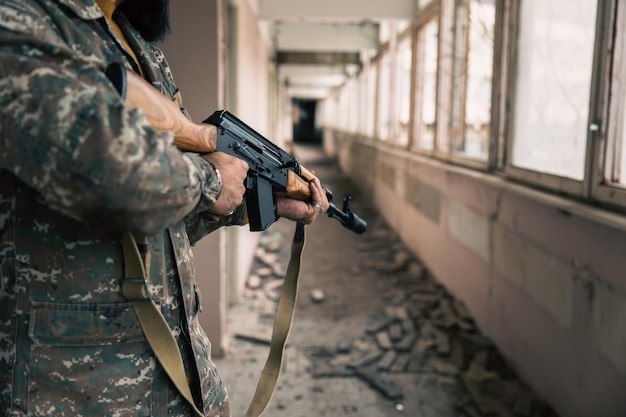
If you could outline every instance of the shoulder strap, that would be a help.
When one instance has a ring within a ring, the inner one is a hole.
[[[125,262],[125,277],[122,288],[124,296],[132,302],[144,333],[155,355],[178,390],[192,407],[197,416],[204,417],[203,413],[198,409],[194,401],[184,368],[181,353],[166,321],[159,309],[150,299],[147,284],[148,277],[135,239],[128,231],[122,238]],[[275,319],[269,354],[250,405],[245,417],[259,417],[265,409],[274,393],[280,372],[285,343],[291,328],[297,296],[298,280],[302,252],[305,242],[305,226],[297,222],[292,244],[291,255],[277,309],[277,314]]]
[[[260,378],[253,398],[245,417],[258,417],[263,413],[274,392],[280,372],[285,344],[292,325],[298,288],[298,279],[301,261],[301,255],[305,242],[305,224],[297,223],[292,243],[291,254],[277,308],[277,312],[274,324],[270,347],[270,351]]]
[[[134,308],[145,336],[159,362],[180,393],[192,407],[197,416],[204,417],[204,413],[199,410],[194,401],[186,375],[181,354],[177,344],[165,319],[156,304],[150,299],[146,271],[134,237],[131,233],[127,232],[123,236],[122,242],[124,251],[125,267],[125,277],[122,287],[123,294],[128,300],[133,302]]]

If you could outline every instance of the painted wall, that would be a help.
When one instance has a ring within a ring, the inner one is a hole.
[[[258,25],[249,2],[238,2],[235,6],[235,19],[230,26],[226,0],[205,1],[197,0],[171,3],[172,34],[162,46],[182,94],[184,104],[194,120],[201,121],[215,110],[226,108],[228,96],[234,102],[231,111],[262,134],[268,135],[268,103],[270,98],[269,81],[269,52],[263,37],[259,33]],[[219,356],[224,354],[228,347],[226,320],[228,304],[237,301],[245,283],[259,234],[252,234],[245,226],[225,229],[215,232],[198,243],[194,248],[196,274],[203,298],[203,311],[201,323],[212,342],[214,355]],[[232,48],[228,48],[229,40],[235,41]],[[234,68],[228,68],[229,62],[234,63]]]
[[[227,60],[232,63],[226,74],[228,87],[232,89],[227,96],[232,98],[226,107],[230,111],[255,130],[266,137],[272,137],[273,133],[270,129],[269,116],[270,112],[269,107],[271,93],[269,86],[271,52],[268,47],[264,35],[261,31],[254,10],[248,1],[231,2],[231,15],[228,20],[230,25],[225,32],[231,37],[229,44],[233,47],[225,52],[231,55]],[[234,304],[239,300],[247,279],[259,236],[258,232],[250,232],[247,226],[239,228],[229,228],[228,235],[229,303]]]
[[[342,169],[369,190],[381,213],[406,243],[450,291],[466,303],[483,332],[493,340],[521,375],[565,417],[624,417],[626,410],[626,253],[626,218],[512,183],[498,177],[441,163],[376,143],[348,137],[326,130],[326,147],[336,149]]]
[[[223,1],[186,0],[185,2],[171,2],[171,15],[172,33],[165,43],[161,46],[171,66],[174,77],[181,92],[184,105],[195,121],[202,121],[215,110],[224,107],[224,70],[222,61],[223,29],[221,16],[223,12]],[[212,342],[213,355],[220,356],[224,354],[228,346],[226,334],[227,283],[226,262],[226,233],[222,230],[213,233],[197,243],[194,249],[196,276],[202,295],[203,312],[200,318],[201,324]]]

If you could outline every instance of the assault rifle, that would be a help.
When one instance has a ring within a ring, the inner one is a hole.
[[[275,199],[278,194],[304,201],[310,201],[311,196],[308,182],[314,178],[314,174],[299,163],[296,158],[261,135],[226,110],[217,111],[202,123],[195,123],[186,118],[180,111],[177,106],[146,81],[131,71],[126,71],[122,64],[111,64],[106,71],[108,77],[113,83],[129,108],[140,108],[155,129],[174,132],[174,144],[182,151],[205,153],[220,151],[247,161],[249,169],[245,184],[246,188],[245,198],[248,214],[250,231],[263,231],[278,219],[275,209]],[[330,207],[326,212],[328,216],[337,220],[345,227],[359,234],[366,231],[367,223],[351,211],[351,196],[344,197],[342,209],[337,208],[332,201],[332,192],[325,188]]]

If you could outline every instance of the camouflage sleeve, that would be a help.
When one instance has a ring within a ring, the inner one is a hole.
[[[244,225],[248,223],[246,204],[241,204],[230,216],[216,216],[209,213],[201,213],[198,215],[188,216],[185,220],[186,231],[191,245],[194,245],[203,237],[217,229],[223,226],[234,225]]]
[[[8,170],[22,182],[38,191],[47,204],[64,214],[98,228],[117,230],[133,229],[148,233],[159,231],[193,213],[202,213],[214,204],[221,190],[212,166],[198,156],[179,152],[172,144],[171,134],[153,131],[140,110],[128,111],[124,106],[119,95],[105,77],[103,61],[93,55],[74,50],[36,13],[0,5],[0,168]]]

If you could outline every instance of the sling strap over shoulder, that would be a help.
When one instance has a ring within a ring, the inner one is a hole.
[[[205,417],[195,403],[186,374],[181,353],[168,325],[158,307],[150,298],[148,287],[149,278],[136,241],[132,233],[126,232],[122,239],[125,263],[125,277],[122,287],[124,296],[133,303],[139,321],[147,340],[159,362],[180,393],[187,401],[198,417]],[[292,243],[291,255],[284,280],[283,289],[278,304],[269,353],[254,395],[245,417],[259,417],[268,405],[275,390],[280,372],[285,344],[291,328],[297,296],[298,282],[302,251],[305,243],[305,224],[297,223]]]
[[[169,326],[156,304],[150,299],[148,285],[148,276],[134,236],[129,231],[123,235],[122,241],[124,250],[125,268],[125,278],[122,285],[123,294],[128,300],[133,302],[134,308],[145,336],[159,362],[180,393],[192,407],[197,416],[204,417],[204,413],[197,408],[187,379],[181,354],[176,341],[172,334]]]

